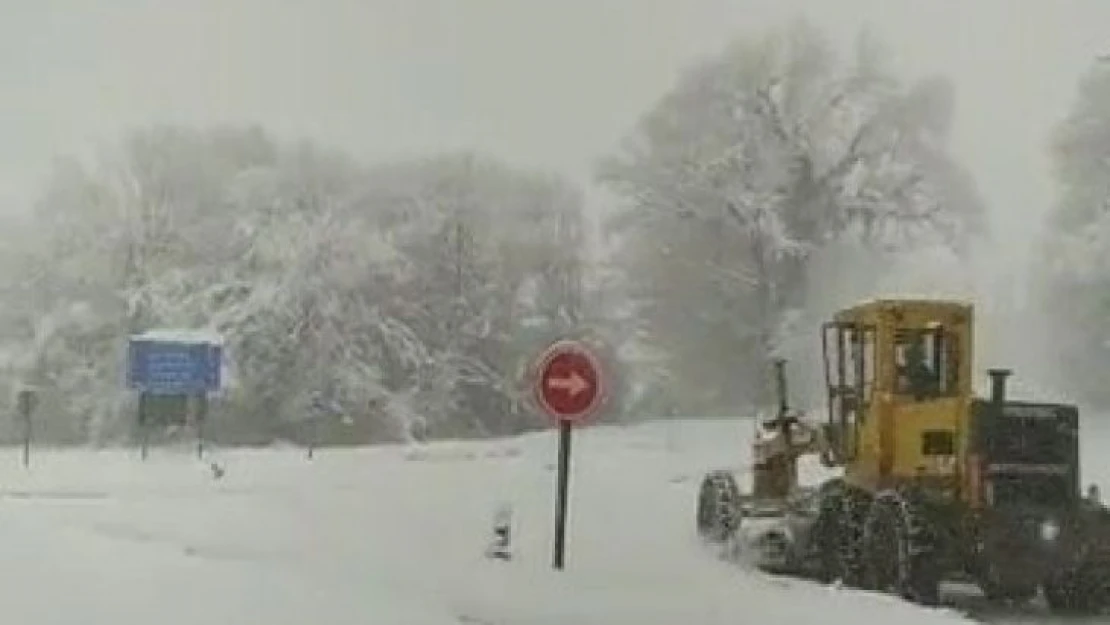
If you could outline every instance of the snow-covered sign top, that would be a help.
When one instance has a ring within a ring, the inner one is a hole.
[[[215,332],[206,330],[186,329],[153,329],[136,335],[132,335],[131,339],[137,341],[165,342],[178,343],[223,345],[223,337]]]

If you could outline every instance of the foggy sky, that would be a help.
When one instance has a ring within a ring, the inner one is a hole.
[[[912,74],[939,72],[957,81],[956,152],[972,169],[996,217],[1038,213],[1052,198],[1045,148],[1050,127],[1067,111],[1079,75],[1095,56],[1109,51],[1110,2],[1101,0],[593,0],[0,0],[0,202],[14,208],[32,195],[52,154],[88,150],[99,142],[115,140],[126,125],[151,122],[258,122],[285,137],[309,136],[371,159],[430,149],[472,146],[530,165],[550,167],[585,178],[593,159],[612,147],[645,108],[671,84],[678,70],[699,55],[717,51],[732,35],[802,13],[846,39],[862,24],[871,24]],[[1013,219],[995,220],[1017,239],[1029,234]]]

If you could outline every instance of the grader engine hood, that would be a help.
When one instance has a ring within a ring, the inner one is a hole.
[[[995,400],[976,400],[973,405],[974,447],[979,460],[985,488],[984,495],[985,503],[991,507],[1014,507],[1058,510],[1075,506],[1080,497],[1078,430],[1078,409],[1071,405]]]

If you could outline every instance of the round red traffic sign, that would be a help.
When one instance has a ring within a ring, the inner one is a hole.
[[[546,350],[539,360],[533,389],[537,403],[551,417],[559,421],[581,422],[591,417],[598,407],[602,398],[603,383],[601,369],[597,360],[588,348],[576,342],[564,341],[555,344]]]

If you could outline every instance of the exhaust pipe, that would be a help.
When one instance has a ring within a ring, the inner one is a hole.
[[[776,388],[778,404],[778,416],[784,419],[789,411],[787,382],[785,370],[786,360],[781,358],[775,360],[774,363],[776,378]]]
[[[994,403],[1004,403],[1006,399],[1006,382],[1008,377],[1012,374],[1012,370],[996,368],[997,369],[989,369],[988,373],[991,379],[991,401]]]

